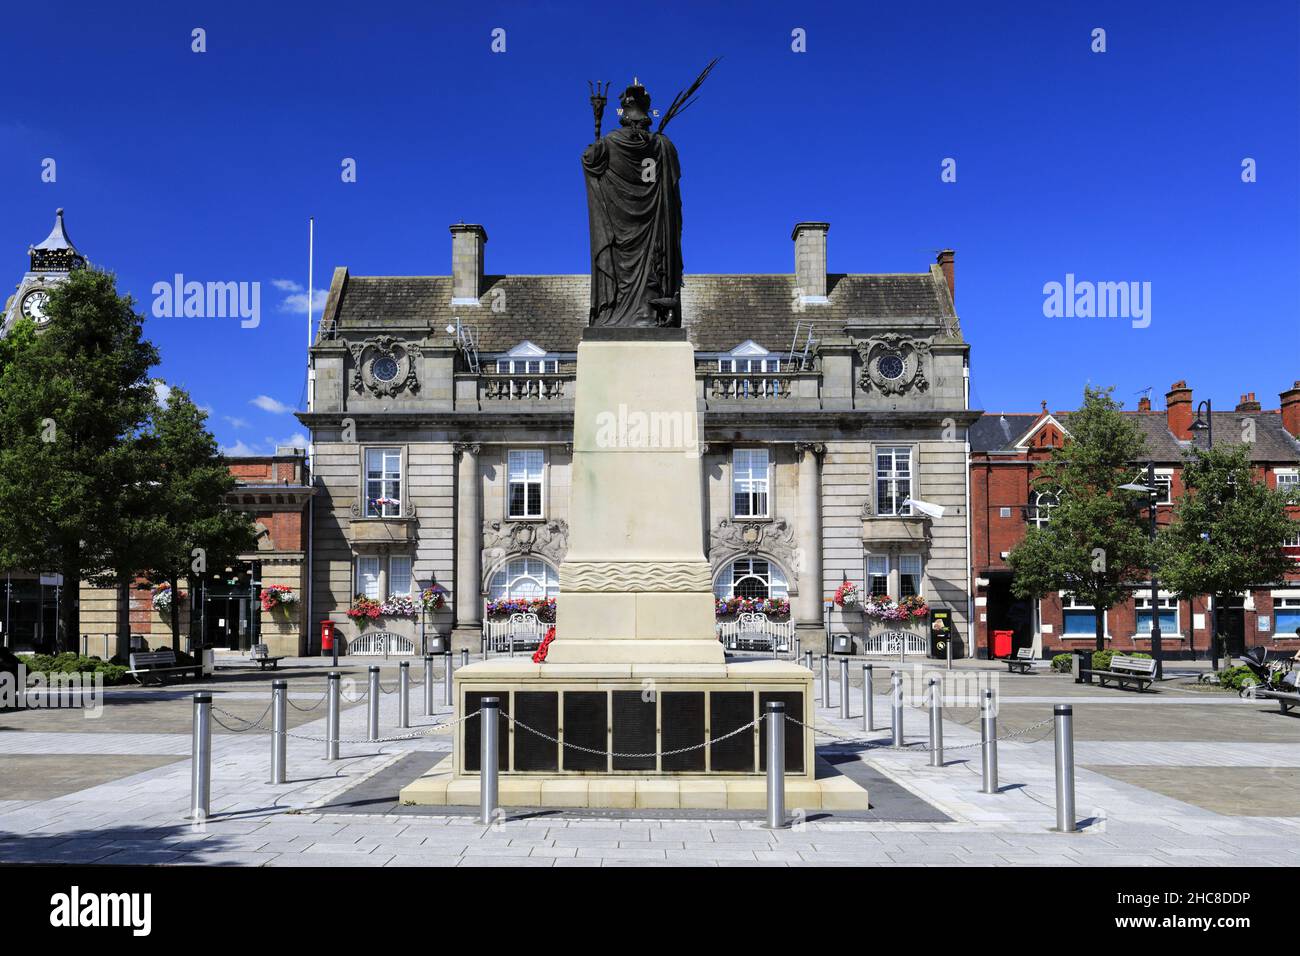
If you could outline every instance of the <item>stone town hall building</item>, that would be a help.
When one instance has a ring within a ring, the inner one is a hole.
[[[804,646],[822,646],[824,604],[844,579],[895,598],[913,593],[951,609],[959,635],[966,635],[968,615],[966,444],[969,353],[953,305],[953,253],[945,250],[928,270],[914,274],[827,274],[825,222],[795,225],[792,274],[685,276],[682,319],[696,353],[708,553],[718,596],[787,597]],[[453,646],[478,648],[486,601],[560,595],[557,569],[567,547],[575,360],[589,305],[588,275],[493,275],[485,272],[486,229],[478,225],[452,225],[452,275],[378,278],[335,269],[311,360],[309,410],[298,417],[311,429],[315,497],[312,526],[311,649],[319,647],[319,622],[331,619],[346,642],[355,642],[359,628],[346,614],[355,593],[380,601],[436,584],[450,592],[449,608],[424,620],[429,633],[453,633]],[[830,627],[864,647],[864,618],[835,610]],[[369,625],[417,639],[419,623],[401,618]],[[909,505],[911,497],[941,507],[928,516]]]

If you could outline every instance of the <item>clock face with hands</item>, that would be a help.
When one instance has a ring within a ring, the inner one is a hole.
[[[48,295],[46,291],[38,289],[27,293],[22,300],[21,309],[23,316],[31,319],[38,324],[44,324],[49,318],[45,311]]]
[[[894,380],[902,376],[904,369],[904,362],[901,356],[896,353],[888,352],[881,356],[877,362],[877,369],[884,378]]]
[[[395,379],[399,371],[396,359],[390,355],[382,355],[373,361],[371,368],[372,375],[379,381],[390,382]]]

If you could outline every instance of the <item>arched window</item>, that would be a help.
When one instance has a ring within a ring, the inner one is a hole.
[[[1040,491],[1035,494],[1030,520],[1034,525],[1040,528],[1044,527],[1049,523],[1051,510],[1059,504],[1059,497],[1056,493],[1049,491]]]
[[[557,597],[559,593],[558,574],[550,564],[538,557],[518,557],[510,560],[493,574],[489,582],[488,599],[494,601],[513,599],[528,600]]]
[[[789,595],[787,582],[779,568],[765,558],[758,557],[737,559],[725,568],[718,578],[715,590],[716,596],[724,599],[733,597],[754,598],[777,598],[788,599]]]

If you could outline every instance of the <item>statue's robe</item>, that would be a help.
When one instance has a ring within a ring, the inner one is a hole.
[[[679,300],[682,276],[680,170],[676,148],[665,135],[625,126],[610,133],[586,149],[582,158],[588,198],[591,242],[591,297],[590,326],[681,326],[679,305],[652,305],[652,300]],[[646,176],[647,160],[653,160],[653,178]]]

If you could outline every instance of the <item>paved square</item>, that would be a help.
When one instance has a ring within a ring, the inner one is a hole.
[[[98,719],[73,709],[11,710],[0,714],[0,862],[161,863],[291,866],[451,866],[1160,865],[1289,864],[1288,846],[1300,835],[1300,716],[1195,685],[1196,665],[1172,665],[1169,679],[1147,694],[1083,685],[1048,671],[1009,677],[985,662],[959,662],[948,678],[953,688],[995,686],[999,696],[1000,793],[981,794],[978,714],[969,700],[951,699],[944,711],[945,766],[932,769],[925,748],[928,715],[916,700],[904,708],[905,749],[889,746],[889,672],[894,663],[876,662],[874,679],[875,732],[861,732],[861,661],[851,666],[850,721],[840,720],[838,682],[831,684],[831,708],[818,708],[818,757],[826,772],[849,773],[870,788],[873,808],[860,813],[798,812],[791,830],[763,830],[760,813],[745,811],[578,811],[521,808],[494,826],[480,827],[472,810],[401,806],[396,791],[449,751],[448,708],[422,716],[423,688],[412,687],[411,731],[397,731],[397,693],[381,693],[381,733],[401,740],[364,744],[366,707],[358,705],[370,659],[343,662],[350,678],[342,714],[341,760],[324,761],[324,661],[292,660],[279,675],[223,669],[210,682],[163,689],[110,688]],[[189,822],[191,692],[198,687],[214,692],[212,818],[199,827]],[[1056,834],[1051,704],[1074,704],[1079,833]],[[290,680],[289,784],[271,786],[267,706],[274,675]],[[396,690],[397,661],[382,661],[384,691]],[[910,686],[922,686],[929,672],[914,674],[908,661]]]

